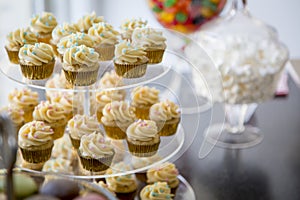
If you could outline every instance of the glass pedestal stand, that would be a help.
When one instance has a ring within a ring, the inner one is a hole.
[[[248,111],[250,104],[225,104],[225,123],[215,124],[206,129],[205,134],[205,140],[206,140],[214,145],[225,148],[234,149],[242,149],[252,147],[260,143],[263,139],[263,135],[261,131],[256,127],[249,125],[244,124],[246,115]]]

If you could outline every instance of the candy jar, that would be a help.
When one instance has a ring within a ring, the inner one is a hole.
[[[278,82],[289,55],[287,48],[279,41],[277,33],[275,29],[252,16],[246,6],[246,0],[233,0],[231,9],[228,14],[210,22],[203,26],[197,37],[213,60],[220,74],[223,88],[223,100],[225,107],[225,123],[214,124],[207,129],[205,138],[212,143],[222,147],[237,149],[245,148],[253,146],[261,142],[263,138],[263,134],[259,128],[244,124],[246,115],[250,106],[273,99]]]

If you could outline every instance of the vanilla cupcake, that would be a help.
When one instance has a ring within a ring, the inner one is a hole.
[[[124,86],[124,83],[122,77],[118,76],[114,70],[113,70],[109,72],[105,72],[105,73],[101,78],[99,81],[99,85],[98,83],[99,88],[115,88],[119,87]],[[123,90],[122,90],[122,91],[126,92]]]
[[[73,174],[73,168],[70,160],[67,160],[63,158],[55,158],[57,159],[52,159],[45,162],[42,169],[43,172],[47,172],[63,174],[67,174],[69,175]]]
[[[167,183],[165,182],[157,182],[151,185],[148,185],[143,188],[140,193],[140,199],[143,200],[172,200],[174,195],[172,193],[171,195],[171,190]]]
[[[18,29],[14,31],[9,33],[6,38],[7,39],[7,43],[5,46],[6,51],[8,55],[10,62],[15,64],[19,64],[19,59],[18,55],[20,48],[26,44],[34,44],[38,41],[37,38],[36,34],[35,34],[28,29],[30,28],[21,28],[23,29]]]
[[[134,199],[137,189],[137,182],[134,174],[130,174],[126,175],[108,177],[106,178],[106,182],[109,190],[110,190],[116,193],[116,196],[120,199]],[[108,175],[120,173],[125,172],[130,170],[130,167],[122,162],[121,162],[112,166],[107,170],[106,174]]]
[[[32,164],[32,166],[37,165],[41,166],[51,157],[51,153],[53,145],[53,138],[52,140],[53,131],[50,126],[45,125],[45,123],[40,121],[34,121],[24,124],[19,131],[18,138],[18,143],[23,159],[28,163]]]
[[[178,189],[179,183],[180,183],[178,178],[177,177],[179,173],[178,170],[174,164],[169,162],[167,162],[156,166],[152,168],[147,171],[147,183],[154,184],[152,183],[159,182],[167,182],[171,189],[171,193],[174,194],[175,194],[177,187]]]
[[[23,109],[22,109],[18,107],[12,106],[10,103],[9,105],[0,109],[0,113],[4,112],[5,113],[9,116],[13,124],[15,129],[16,137],[19,130],[24,124],[24,113]]]
[[[132,36],[132,41],[134,45],[143,47],[144,48],[146,53],[149,60],[148,64],[154,64],[159,63],[162,61],[164,52],[166,48],[166,42],[165,44],[166,39],[163,35],[161,31],[158,31],[152,28],[145,28],[141,29],[135,29]]]
[[[149,119],[149,111],[151,106],[156,103],[159,102],[159,90],[158,90],[153,87],[152,88],[147,86],[139,86],[135,88],[134,88],[131,93],[131,106],[133,106],[135,108],[135,112],[137,119]]]
[[[52,13],[46,12],[44,12],[40,15],[34,15],[31,19],[30,27],[31,31],[37,34],[38,36],[38,41],[41,42],[49,44],[52,37],[52,33],[53,29],[57,26],[57,22],[55,17]]]
[[[56,74],[55,74],[50,78],[46,81],[45,85],[46,89],[46,97],[49,102],[52,98],[56,98],[59,95],[63,93],[65,93],[55,89],[70,89],[72,86],[68,83],[66,79],[63,71],[60,72],[62,73]]]
[[[180,121],[180,113],[178,105],[168,100],[166,100],[155,104],[151,106],[149,115],[151,120],[155,121],[158,127],[160,136],[170,136],[175,134],[177,130],[178,125]]]
[[[103,109],[103,116],[101,119],[101,121],[105,130],[106,134],[109,138],[116,139],[125,139],[126,137],[126,129],[127,129],[129,125],[133,123],[135,119],[134,108],[130,107],[127,102],[123,101],[113,101],[113,102],[106,104],[104,108]]]
[[[123,40],[127,40],[131,41],[132,34],[135,29],[138,28],[143,28],[147,25],[147,21],[146,20],[144,21],[141,19],[130,19],[132,20],[127,20],[124,22],[122,24],[120,28],[121,28],[121,35]]]
[[[87,135],[83,135],[81,139],[80,146],[78,150],[78,154],[80,159],[81,164],[84,170],[86,170],[92,172],[100,173],[109,168],[110,166],[115,153],[114,150],[109,141],[106,141],[102,134],[101,134],[94,132],[94,133]]]
[[[95,51],[99,53],[101,61],[112,60],[114,56],[115,44],[119,43],[118,42],[118,37],[119,33],[115,30],[113,28],[110,24],[104,22],[100,22],[100,23],[95,24],[88,30],[88,34],[92,37],[93,37],[95,41],[95,45],[94,47]]]
[[[43,43],[35,43],[35,45],[25,44],[20,50],[18,55],[19,57],[19,64],[20,62],[21,71],[24,77],[31,80],[39,80],[49,78],[52,74],[54,67],[55,62],[54,53],[52,48],[50,45]]]
[[[89,27],[90,29],[93,25],[94,24],[101,23],[99,22],[104,22],[104,17],[102,16],[96,16],[96,14],[97,13],[93,12],[92,13],[85,15],[77,21],[77,26],[79,31],[81,32],[88,33]]]
[[[74,86],[86,86],[94,84],[97,80],[98,76],[98,71],[100,66],[98,62],[99,54],[95,52],[93,48],[86,47],[85,45],[81,45],[81,46],[69,48],[64,54],[63,61],[63,68],[65,75],[66,78],[69,83]]]
[[[33,114],[33,119],[38,121],[42,121],[53,129],[54,133],[53,135],[53,139],[57,139],[63,136],[67,122],[67,120],[65,116],[65,112],[63,108],[59,105],[55,103],[51,103],[48,101],[41,101],[40,104],[35,107]]]
[[[23,110],[24,112],[24,116],[23,114],[24,120],[24,124],[33,120],[33,118],[32,114],[35,107],[39,103],[38,100],[39,97],[37,92],[33,92],[33,91],[27,88],[23,88],[22,90],[18,90],[16,89],[8,95],[8,100],[12,107],[17,107]]]
[[[96,95],[96,100],[97,114],[97,118],[100,123],[101,123],[101,119],[103,115],[103,109],[105,105],[114,101],[122,101],[124,100],[126,96],[126,92],[123,90],[107,90],[109,91],[104,90],[106,91],[97,92]]]
[[[73,151],[72,146],[72,144],[70,138],[67,134],[64,134],[63,137],[60,138],[54,141],[54,146],[52,150],[52,157],[55,158],[61,158],[72,161],[75,157],[75,151]]]
[[[129,42],[127,41],[123,41],[116,45],[115,51],[114,66],[116,73],[120,76],[127,78],[138,78],[143,76],[146,72],[147,67],[148,59],[146,56],[146,53],[143,48],[139,47],[135,47]]]
[[[158,133],[157,127],[154,121],[146,120],[138,120],[130,125],[127,129],[126,134],[127,135],[126,139],[128,146],[128,148],[131,154],[138,157],[149,157],[155,155],[159,147],[160,141],[160,137]]]
[[[69,134],[72,144],[75,149],[78,149],[80,145],[80,141],[82,136],[91,134],[95,132],[102,134],[100,128],[99,122],[97,120],[96,116],[89,116],[76,114],[70,121],[69,119],[68,126]]]

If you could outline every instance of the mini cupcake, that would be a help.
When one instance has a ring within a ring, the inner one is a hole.
[[[120,28],[121,28],[121,35],[123,40],[126,40],[131,41],[132,34],[135,29],[138,28],[143,28],[147,25],[147,21],[146,20],[144,21],[141,19],[130,19],[132,20],[127,20],[124,22],[122,24]]]
[[[156,103],[159,102],[159,90],[158,90],[153,87],[151,88],[147,86],[139,86],[135,88],[134,88],[132,92],[131,93],[131,107],[132,105],[135,109],[137,119],[149,119],[149,111],[151,106]]]
[[[102,134],[101,134],[94,132],[94,133],[87,135],[82,136],[79,149],[78,148],[78,153],[80,160],[82,166],[85,170],[93,172],[101,172],[109,168],[110,166],[115,153],[114,150],[109,141],[106,141]]]
[[[114,56],[115,46],[118,42],[118,38],[119,33],[113,29],[113,27],[109,24],[104,22],[100,22],[100,23],[95,24],[89,29],[88,34],[92,37],[93,37],[95,41],[95,45],[94,47],[95,51],[99,53],[100,57],[100,60],[103,61],[112,60]]]
[[[117,74],[125,78],[138,78],[143,76],[146,72],[148,60],[148,58],[146,57],[146,53],[143,48],[139,47],[133,47],[130,42],[124,41],[123,41],[116,45],[114,63],[114,67]]]
[[[47,172],[63,174],[67,174],[69,175],[73,174],[73,168],[70,160],[67,160],[63,158],[55,158],[57,159],[53,159],[46,161],[44,165],[42,170],[43,172]]]
[[[99,122],[97,120],[96,116],[89,116],[76,114],[70,121],[69,119],[68,126],[69,134],[72,144],[75,149],[78,149],[80,145],[80,141],[82,136],[91,134],[94,132],[98,132],[96,133],[102,134],[100,130]]]
[[[0,109],[0,113],[2,112],[7,113],[11,120],[13,124],[15,129],[15,133],[16,137],[19,130],[24,124],[24,113],[23,109],[22,109],[18,107],[12,106],[11,104],[7,106]]]
[[[160,141],[160,136],[159,138],[157,127],[154,121],[146,120],[138,120],[130,125],[127,129],[126,133],[127,137],[126,138],[128,146],[128,148],[131,154],[138,157],[149,157],[155,155],[159,147]]]
[[[103,115],[103,109],[105,105],[114,101],[120,101],[124,100],[126,96],[126,92],[123,90],[107,90],[109,91],[104,90],[106,91],[97,92],[96,95],[96,100],[97,114],[97,118],[100,123],[101,123],[101,119]]]
[[[52,157],[55,158],[61,158],[72,161],[75,157],[75,154],[72,148],[72,144],[70,139],[68,135],[66,134],[64,134],[63,137],[58,139],[54,141],[54,146],[52,150]]]
[[[66,78],[69,83],[74,86],[86,86],[94,84],[97,80],[98,75],[98,71],[100,66],[98,62],[99,54],[95,52],[93,48],[86,47],[85,45],[81,45],[81,46],[69,48],[65,53],[63,59],[63,68],[65,75]]]
[[[166,48],[166,42],[165,44],[166,39],[160,31],[156,31],[155,29],[151,28],[146,28],[142,29],[135,29],[132,36],[132,41],[134,45],[140,46],[144,48],[146,53],[149,60],[148,64],[154,64],[159,63],[162,61],[164,52]]]
[[[135,177],[134,174],[129,174],[127,175],[116,176],[108,177],[106,178],[106,182],[109,190],[110,190],[116,193],[116,196],[120,199],[133,200],[137,190],[137,182]],[[106,174],[108,175],[125,172],[131,169],[130,168],[130,167],[122,162],[121,162],[114,165],[110,168],[107,170]]]
[[[73,33],[69,35],[65,37],[64,37],[59,41],[57,45],[57,49],[61,62],[63,62],[63,56],[68,49],[72,47],[76,47],[82,45],[84,45],[91,48],[94,46],[94,41],[92,37],[84,33]]]
[[[18,138],[18,144],[21,151],[22,156],[25,161],[33,165],[35,164],[37,165],[45,163],[51,156],[51,153],[53,145],[53,141],[52,136],[54,132],[53,131],[50,126],[45,125],[45,123],[40,121],[34,121],[24,124],[19,131]]]
[[[84,33],[88,33],[89,27],[90,29],[93,25],[94,24],[101,23],[99,22],[104,22],[104,17],[102,16],[96,16],[96,14],[97,13],[93,12],[92,13],[85,15],[81,18],[78,20],[76,25],[77,25],[79,31]]]
[[[53,50],[51,46],[47,44],[43,43],[37,43],[34,45],[29,45],[27,44],[22,47],[19,52],[19,61],[22,73],[25,78],[32,80],[39,80],[49,78],[52,74],[54,67],[55,62]]]
[[[113,101],[105,106],[103,110],[103,116],[101,119],[101,121],[105,130],[107,136],[112,139],[125,139],[126,137],[126,129],[127,129],[129,125],[133,123],[135,119],[134,109],[127,104],[129,103],[122,101]]]
[[[19,59],[18,54],[21,47],[26,44],[35,44],[38,40],[37,41],[37,36],[27,28],[25,29],[21,28],[23,29],[18,29],[14,31],[9,33],[6,38],[7,38],[7,43],[5,46],[6,51],[8,55],[10,62],[15,64],[19,64]]]
[[[72,34],[72,33],[76,33],[78,31],[75,25],[76,24],[72,24],[64,23],[63,25],[59,25],[54,28],[52,32],[52,39],[50,40],[50,44],[51,44],[55,54],[56,55],[58,56],[57,47],[58,44],[61,39]]]
[[[47,88],[46,91],[46,97],[49,101],[53,98],[55,98],[61,94],[63,93],[65,93],[55,89],[69,89],[73,87],[68,83],[66,79],[63,71],[62,70],[60,74],[55,74],[50,78],[46,81],[45,86]]]
[[[172,193],[171,195],[171,190],[167,183],[165,182],[157,182],[151,185],[148,185],[143,188],[140,193],[140,199],[143,200],[149,200],[153,199],[153,200],[157,199],[162,200],[172,200],[172,199],[174,195]]]
[[[31,19],[30,27],[31,31],[37,34],[38,36],[38,41],[41,42],[49,44],[52,37],[52,33],[53,29],[57,26],[57,22],[56,19],[52,13],[46,12],[44,12],[40,15],[34,15]]]
[[[149,115],[151,120],[155,121],[158,127],[160,137],[161,136],[170,136],[175,134],[177,130],[178,125],[180,121],[180,113],[178,105],[168,100],[166,100],[155,104],[151,106]]]
[[[176,167],[173,163],[167,162],[156,166],[155,167],[148,170],[147,173],[147,183],[151,183],[150,184],[157,182],[163,182],[163,181],[167,182],[171,189],[171,193],[174,194],[175,194],[177,187],[178,189],[179,184],[179,180],[177,177],[179,173]]]
[[[24,112],[24,116],[23,114],[24,120],[24,124],[33,120],[33,118],[32,114],[36,105],[38,105],[38,93],[36,92],[34,92],[27,88],[23,88],[22,90],[18,90],[16,89],[8,95],[8,100],[12,107],[17,107],[23,110]]]
[[[99,81],[99,85],[98,83],[99,88],[116,88],[122,86],[124,86],[124,83],[122,77],[118,76],[114,70],[113,70],[109,72],[105,72],[105,73],[101,78]],[[126,92],[123,90],[122,90],[122,91]]]
[[[38,121],[42,121],[53,129],[54,133],[53,135],[53,139],[57,139],[63,136],[67,122],[67,120],[65,116],[65,112],[63,108],[59,105],[55,103],[51,103],[48,101],[41,101],[40,104],[35,107],[33,114],[33,119]]]

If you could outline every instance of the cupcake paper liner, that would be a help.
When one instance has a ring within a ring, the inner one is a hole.
[[[29,163],[35,163],[35,164],[39,163],[43,163],[50,159],[53,146],[53,144],[48,148],[42,149],[38,150],[40,149],[31,150],[23,148],[20,148],[22,156],[25,161]]]
[[[141,145],[132,143],[127,139],[128,148],[131,154],[138,157],[149,157],[155,155],[158,149],[160,143],[160,139],[159,142],[147,145]]]
[[[148,56],[149,62],[147,63],[152,64],[156,64],[162,62],[163,56],[165,50],[164,49],[154,50],[147,50],[146,48],[145,52],[147,53],[146,56],[147,58]]]
[[[21,70],[24,77],[31,80],[40,80],[48,78],[52,75],[55,63],[53,59],[51,62],[43,64],[40,66],[32,66],[24,64],[20,62]]]
[[[156,123],[159,128],[159,133],[157,133],[161,136],[170,136],[174,135],[177,131],[178,125],[180,121],[179,117],[177,120],[168,121],[164,122],[156,122]]]
[[[99,68],[96,69],[91,71],[72,71],[63,69],[64,71],[65,77],[66,79],[71,85],[76,86],[88,86],[94,84],[97,80],[98,74],[98,70]]]
[[[75,139],[70,136],[72,135],[69,135],[70,139],[72,144],[75,149],[78,149],[80,145],[80,139]]]
[[[102,119],[103,115],[102,109],[98,108],[97,111],[97,118],[98,122],[102,124],[101,117]]]
[[[81,164],[83,168],[84,169],[88,171],[97,172],[103,171],[109,168],[112,162],[112,160],[114,156],[114,154],[110,155],[112,156],[105,157],[98,159],[96,159],[88,157],[83,157],[78,149],[78,153],[80,160]]]
[[[137,119],[147,120],[149,119],[149,115],[150,107],[152,106],[146,106],[142,107],[134,107],[135,109],[135,114]]]
[[[124,139],[126,138],[126,134],[121,128],[116,126],[116,127],[107,126],[103,125],[103,126],[105,130],[106,134],[109,138],[119,140]]]
[[[135,197],[137,192],[135,189],[135,191],[127,193],[123,193],[115,192],[116,196],[119,198],[117,199],[124,200],[133,200]]]
[[[119,64],[114,62],[114,67],[117,75],[121,76],[125,78],[138,78],[143,76],[144,75],[145,75],[147,67],[147,61],[146,63],[134,64]]]
[[[9,58],[10,62],[14,64],[19,64],[19,59],[18,55],[19,51],[15,51],[9,50],[6,46],[5,48]]]
[[[112,60],[114,57],[115,46],[113,45],[108,45],[104,46],[99,46],[95,47],[95,50],[98,54],[99,52],[99,59],[102,61]]]

